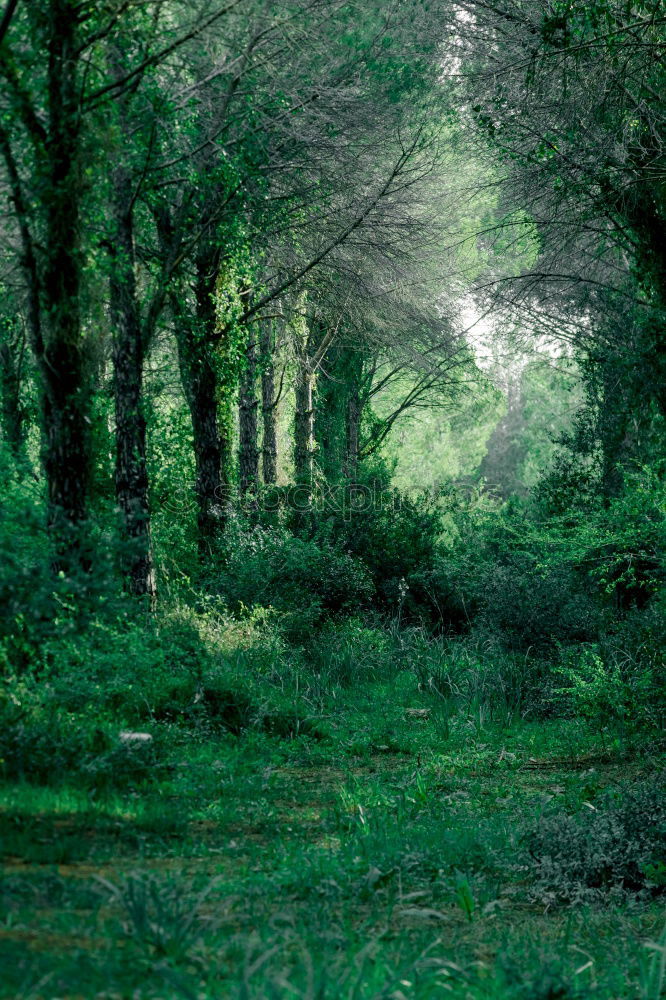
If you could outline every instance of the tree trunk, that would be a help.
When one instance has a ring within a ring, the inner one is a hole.
[[[123,547],[121,563],[132,593],[139,596],[149,595],[152,604],[156,597],[156,585],[152,554],[150,527],[149,487],[146,460],[146,423],[142,408],[142,394],[144,351],[134,269],[133,204],[131,180],[125,168],[120,166],[113,173],[113,207],[115,226],[110,287],[111,308],[114,328],[113,333],[114,392],[116,431],[116,461],[115,478],[116,498],[123,520]]]
[[[314,422],[313,391],[314,377],[309,365],[308,358],[300,358],[296,389],[294,445],[295,480],[297,484],[311,488],[313,480],[314,466]]]
[[[47,332],[42,361],[44,438],[44,465],[48,488],[48,522],[56,550],[56,568],[69,572],[78,568],[89,569],[89,555],[86,551],[83,528],[86,519],[90,472],[90,376],[80,318],[81,261],[79,231],[81,186],[79,173],[80,135],[79,83],[76,71],[78,4],[75,0],[52,0],[49,6],[48,79],[48,138],[45,148],[43,207],[45,211],[44,258],[42,301]]]
[[[263,365],[261,382],[262,388],[262,421],[263,427],[262,450],[262,467],[263,481],[265,485],[274,485],[277,481],[277,458],[278,454],[277,437],[277,405],[275,381],[275,370],[273,354],[274,348],[271,326],[267,323],[262,325],[260,347]]]
[[[361,382],[363,367],[363,356],[361,352],[345,343],[333,343],[327,352],[324,367],[327,376],[322,375],[318,381],[316,398],[315,433],[318,451],[318,462],[328,483],[339,483],[343,478],[354,479],[358,462],[361,413]]]
[[[195,491],[198,509],[198,542],[201,559],[210,556],[216,538],[223,529],[226,519],[229,462],[231,442],[226,413],[222,414],[222,422],[218,418],[219,384],[213,338],[216,322],[214,297],[217,262],[214,254],[203,252],[197,256],[196,309],[194,318],[187,316],[182,308],[177,309],[176,332],[181,380],[191,416],[196,470]]]
[[[258,405],[256,382],[257,356],[257,345],[255,335],[251,332],[246,349],[246,365],[241,377],[239,393],[239,482],[241,495],[256,494],[258,489],[259,468],[258,425],[257,415]]]

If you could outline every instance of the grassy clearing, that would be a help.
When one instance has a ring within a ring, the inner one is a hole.
[[[665,985],[660,952],[649,944],[663,942],[664,914],[659,889],[665,860],[654,855],[641,891],[622,891],[609,885],[577,892],[563,903],[530,854],[530,835],[544,814],[598,816],[664,768],[663,750],[615,743],[576,720],[491,722],[472,707],[442,719],[414,670],[322,695],[317,723],[324,735],[292,733],[289,739],[257,726],[237,736],[227,730],[213,735],[158,721],[150,725],[162,749],[159,771],[125,787],[82,787],[75,774],[44,786],[18,781],[3,786],[0,801],[3,864],[0,951],[2,997],[209,998],[315,998],[546,997],[659,998]]]

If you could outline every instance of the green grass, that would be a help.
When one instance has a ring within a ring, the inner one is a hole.
[[[127,784],[82,784],[78,775],[53,775],[48,785],[7,782],[0,789],[0,844],[3,860],[0,919],[0,996],[17,1000],[60,997],[363,1000],[427,998],[657,998],[663,994],[662,954],[664,913],[658,898],[639,894],[564,906],[540,897],[524,834],[545,810],[600,810],[609,790],[630,787],[663,767],[663,752],[621,744],[576,719],[500,724],[471,700],[441,719],[416,670],[392,669],[323,689],[298,688],[299,712],[311,708],[319,734],[275,733],[262,721],[239,736],[191,723],[147,722],[160,749],[159,769]],[[283,701],[280,711],[295,698],[293,686],[277,681],[279,671],[264,668]]]

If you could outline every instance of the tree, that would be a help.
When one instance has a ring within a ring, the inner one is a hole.
[[[497,206],[476,237],[485,249],[488,265],[476,286],[485,307],[508,313],[520,326],[574,345],[586,387],[587,408],[575,446],[584,461],[600,452],[598,488],[609,498],[622,488],[622,467],[654,457],[654,440],[662,437],[666,412],[666,202],[663,197],[663,151],[666,134],[663,51],[666,8],[661,0],[626,4],[615,0],[567,3],[466,0],[452,4],[458,18],[451,30],[453,59],[449,66],[461,82],[464,106],[460,117],[476,152],[495,159]]]
[[[185,280],[179,302],[173,301],[182,379],[192,418],[197,459],[197,497],[203,554],[224,524],[224,496],[231,453],[230,418],[242,366],[243,325],[264,319],[289,290],[298,291],[323,270],[348,269],[355,253],[365,254],[373,241],[389,256],[404,224],[406,192],[432,168],[437,129],[427,127],[406,102],[417,86],[409,79],[385,94],[374,60],[390,26],[406,32],[405,11],[373,9],[352,26],[346,4],[294,3],[287,13],[264,3],[244,12],[232,41],[231,71],[217,70],[212,59],[202,78],[214,78],[216,88],[197,111],[189,145],[168,166],[177,170],[194,155],[196,169],[192,177],[164,174],[163,183],[171,193],[160,203],[161,232],[172,232],[172,207],[190,199],[203,230],[195,252],[194,271]],[[313,43],[301,49],[296,65],[283,63],[282,48],[296,35]],[[341,24],[358,44],[356,51],[337,40]],[[359,89],[359,72],[368,68],[368,85]],[[223,141],[222,156],[212,138]],[[413,218],[412,232],[424,222]],[[254,408],[248,398],[247,415]]]
[[[43,459],[48,489],[48,519],[55,546],[57,566],[65,570],[89,566],[90,557],[85,525],[89,512],[91,399],[98,342],[93,330],[85,326],[86,256],[93,249],[82,240],[82,227],[93,200],[90,185],[101,165],[90,118],[137,87],[147,73],[238,5],[232,1],[187,21],[166,17],[163,4],[148,5],[155,15],[132,64],[107,71],[106,41],[133,23],[135,3],[113,3],[91,9],[72,0],[39,0],[25,9],[10,1],[0,22],[0,73],[5,83],[0,148],[5,168],[4,181],[12,202],[18,255],[25,280],[30,341],[39,371],[44,444]],[[129,330],[133,322],[121,300],[131,279],[131,249],[125,245],[115,258],[115,317]],[[125,513],[136,526],[144,515],[141,493],[146,491],[142,475],[120,473],[127,483]],[[114,177],[115,205],[129,192],[120,166]],[[128,378],[136,379],[136,360],[118,365]],[[128,217],[118,219],[117,234],[128,243]],[[123,413],[139,413],[132,401]],[[128,459],[137,452],[133,444],[125,451]],[[121,428],[130,424],[121,413]],[[128,498],[135,489],[140,499]],[[136,333],[125,335],[126,345]]]

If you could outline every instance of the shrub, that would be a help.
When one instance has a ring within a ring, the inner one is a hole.
[[[0,705],[0,773],[7,779],[29,781],[35,783],[56,783],[65,777],[87,787],[102,790],[111,787],[125,787],[152,780],[161,775],[161,749],[158,742],[142,743],[122,742],[117,728],[109,723],[69,714],[57,709],[50,699],[24,684],[16,683],[10,696],[5,692]]]
[[[442,550],[435,561],[431,579],[431,587],[446,627],[459,627],[464,619],[468,629],[488,637],[501,637],[505,646],[522,651],[532,648],[546,649],[558,642],[591,641],[596,638],[605,621],[603,604],[582,578],[575,561],[563,548],[556,527],[540,524],[537,510],[529,502],[514,500],[501,506],[482,494],[466,502],[461,501],[451,510],[456,532],[451,544]]]
[[[482,727],[487,721],[507,725],[518,718],[551,713],[550,695],[552,684],[552,670],[548,662],[534,655],[509,652],[500,643],[482,642],[472,636],[466,639],[430,635],[422,628],[405,628],[398,632],[398,655],[417,677],[420,691],[429,701],[434,715],[448,728],[448,723],[456,714],[463,714]]]
[[[593,645],[577,647],[563,652],[563,662],[556,670],[566,683],[556,691],[576,715],[587,718],[603,729],[609,727],[625,732],[660,726],[666,714],[666,702],[663,653],[655,660],[633,656],[631,652],[612,646],[604,648]]]
[[[666,724],[666,593],[662,592],[659,596],[653,598],[645,608],[633,610],[616,622],[600,642],[600,650],[604,660],[621,679],[625,709],[624,726],[630,729],[663,729]]]
[[[596,802],[594,809],[585,808],[575,816],[557,811],[544,816],[528,838],[531,867],[535,878],[534,897],[547,905],[587,902],[635,893],[650,895],[663,894],[666,890],[666,774],[662,773],[619,794],[610,792]]]
[[[432,566],[442,528],[442,509],[437,497],[425,493],[416,497],[410,496],[390,486],[390,474],[378,463],[366,469],[361,468],[357,485],[359,502],[354,503],[354,492],[350,494],[349,503],[340,505],[341,509],[326,512],[318,526],[318,537],[324,538],[362,563],[374,585],[376,604],[383,610],[409,617],[432,617],[433,611],[430,595],[424,584],[428,569]]]
[[[587,497],[565,512],[555,512],[538,498],[523,500],[515,498],[502,505],[485,494],[450,499],[447,516],[452,523],[448,544],[443,544],[434,561],[427,585],[445,628],[459,629],[462,624],[482,635],[501,637],[505,645],[521,651],[533,646],[552,651],[557,644],[598,643],[613,632],[625,616],[637,621],[639,613],[659,601],[666,575],[662,554],[666,551],[664,486],[656,471],[648,469],[626,476],[622,493],[606,501]],[[625,628],[624,639],[632,639]]]
[[[363,565],[349,554],[327,543],[307,540],[293,536],[285,529],[256,527],[248,531],[237,525],[236,530],[229,532],[229,553],[226,563],[217,578],[216,586],[236,611],[258,607],[275,608],[282,631],[293,641],[302,641],[329,616],[350,614],[369,604],[373,591],[372,584]]]

